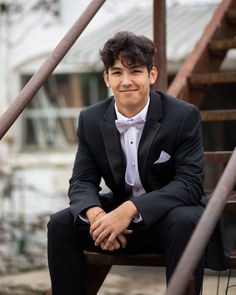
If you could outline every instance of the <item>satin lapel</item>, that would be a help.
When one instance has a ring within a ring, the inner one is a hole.
[[[150,94],[150,102],[146,120],[139,146],[138,151],[138,162],[140,178],[143,184],[145,179],[148,160],[148,158],[150,154],[151,147],[154,139],[156,137],[161,126],[161,123],[159,122],[162,117],[162,107],[160,94],[152,91]]]
[[[101,131],[103,138],[107,155],[108,159],[113,175],[114,179],[117,184],[124,182],[125,169],[125,165],[124,158],[121,147],[120,138],[119,132],[118,132],[115,124],[116,116],[114,108],[114,103],[111,103],[104,117],[104,122],[101,123]]]

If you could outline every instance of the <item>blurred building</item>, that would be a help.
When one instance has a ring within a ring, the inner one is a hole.
[[[99,49],[103,46],[104,42],[116,32],[122,30],[129,30],[139,34],[144,34],[151,38],[153,34],[152,19],[152,0],[137,5],[136,1],[129,1],[129,5],[123,1],[119,1],[114,8],[114,1],[107,1],[82,35],[38,93],[28,108],[20,117],[11,129],[12,138],[11,145],[14,151],[43,150],[61,150],[67,148],[76,143],[76,135],[75,131],[80,108],[95,102],[107,96],[107,91],[103,82],[102,73],[103,69],[99,57]],[[86,6],[87,1],[68,1],[50,0],[46,1],[34,0],[29,1],[20,0],[16,1],[2,1],[1,8],[1,70],[0,105],[7,106],[16,97],[20,90],[48,56]],[[195,4],[188,5],[178,4],[178,1],[173,1],[174,5],[168,6],[167,25],[167,48],[168,68],[170,79],[173,77],[186,57],[190,53],[216,8],[216,4],[199,5]],[[232,59],[236,59],[235,55],[228,59],[225,66],[229,67],[233,65]]]
[[[32,170],[23,177],[23,183],[33,183],[40,188],[51,191],[55,190],[66,195],[67,185],[71,170],[77,143],[76,130],[79,113],[82,108],[108,96],[102,75],[103,68],[99,58],[99,50],[107,39],[119,30],[128,30],[138,34],[143,34],[151,38],[153,34],[152,7],[153,0],[139,1],[134,0],[126,1],[116,1],[108,0],[100,10],[45,84],[35,96],[29,106],[20,116],[0,144],[0,165],[4,167],[8,166],[15,171],[21,169],[33,169],[37,167],[40,177],[34,176]],[[89,3],[85,0],[78,1],[68,0],[17,0],[13,1],[5,0],[0,3],[0,30],[0,109],[7,107],[48,56]],[[168,1],[167,14],[167,52],[169,81],[172,79],[185,59],[192,50],[212,16],[217,6],[217,1],[208,5],[208,1],[197,2],[191,1]],[[223,68],[229,69],[235,65],[236,57],[235,52],[230,52],[223,64]],[[42,169],[48,169],[55,172],[50,174],[44,173]]]

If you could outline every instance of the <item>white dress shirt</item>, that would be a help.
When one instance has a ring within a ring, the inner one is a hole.
[[[140,178],[138,166],[138,148],[142,133],[142,128],[141,130],[133,126],[131,126],[128,130],[120,135],[121,146],[126,158],[126,165],[125,180],[128,185],[132,187],[132,197],[136,197],[146,192],[145,191],[142,185]],[[132,117],[128,118],[121,114],[118,109],[115,103],[115,109],[118,120],[127,121],[132,121],[137,119],[141,119],[146,121],[146,117],[149,104],[149,99],[145,106],[139,113]]]
[[[128,130],[120,135],[121,146],[126,158],[126,165],[125,180],[128,185],[132,187],[132,194],[129,198],[137,197],[145,192],[141,182],[139,173],[138,164],[138,148],[142,133],[143,129],[139,129],[133,126],[131,126]],[[130,121],[138,119],[143,119],[146,123],[146,119],[150,98],[147,103],[143,109],[139,113],[132,117],[128,118],[121,114],[118,109],[115,103],[115,109],[118,120],[126,121]],[[133,222],[137,223],[144,220],[139,212],[138,216],[133,219]]]

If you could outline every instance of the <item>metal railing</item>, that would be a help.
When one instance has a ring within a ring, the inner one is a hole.
[[[92,0],[79,18],[70,29],[49,56],[36,73],[35,73],[16,98],[10,105],[3,115],[0,118],[0,139],[1,139],[30,102],[34,96],[47,79],[81,34],[97,12],[106,0]]]
[[[228,197],[234,186],[236,182],[236,147],[219,181],[207,206],[186,248],[177,266],[168,286],[167,290],[166,295],[183,295],[187,287],[193,276],[194,271],[201,257],[213,231],[221,215]]]

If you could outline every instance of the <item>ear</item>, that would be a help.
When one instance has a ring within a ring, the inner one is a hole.
[[[156,67],[152,67],[151,71],[150,69],[150,75],[149,73],[150,78],[149,76],[150,81],[150,85],[153,85],[155,82],[158,76],[158,71]]]
[[[109,77],[107,71],[104,71],[103,75],[106,86],[109,87],[110,86],[109,83]]]

